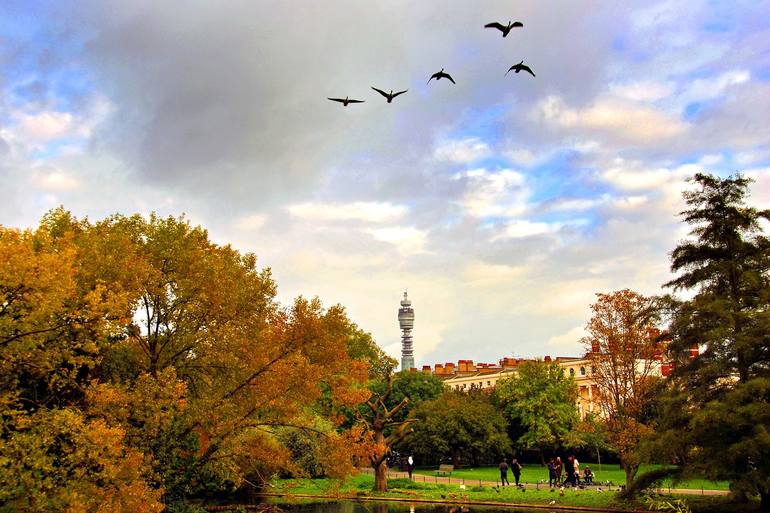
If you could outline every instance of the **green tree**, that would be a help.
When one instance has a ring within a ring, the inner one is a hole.
[[[399,421],[407,418],[410,411],[419,405],[423,401],[435,399],[444,391],[444,385],[442,380],[431,374],[426,374],[418,372],[403,371],[393,374],[392,383],[392,391],[388,399],[388,405],[391,409],[401,402],[404,398],[408,398],[408,404],[397,413],[393,420]],[[380,379],[372,382],[369,389],[374,393],[381,395],[386,391],[387,382]]]
[[[359,421],[366,426],[367,438],[369,442],[369,461],[375,472],[374,490],[381,492],[387,491],[387,466],[386,461],[394,446],[412,432],[410,426],[415,419],[406,419],[398,420],[399,412],[407,406],[410,400],[406,397],[402,398],[398,403],[391,407],[390,397],[393,392],[393,381],[392,374],[388,373],[385,379],[385,390],[381,393],[372,393],[370,398],[364,404],[368,410],[365,414],[357,411]]]
[[[694,296],[688,300],[671,300],[670,342],[669,353],[676,366],[663,407],[663,423],[656,436],[657,447],[664,454],[681,462],[686,472],[699,473],[711,479],[728,479],[736,495],[760,494],[762,510],[770,511],[770,340],[770,241],[762,232],[760,222],[770,219],[770,211],[748,207],[745,202],[751,180],[740,175],[724,178],[698,173],[694,178],[696,189],[684,193],[688,207],[682,214],[684,221],[692,226],[691,238],[681,243],[672,253],[672,271],[680,274],[666,285],[678,290],[694,291]],[[697,356],[690,351],[699,347]]]
[[[427,462],[449,458],[456,467],[468,461],[476,466],[484,461],[510,453],[511,449],[510,441],[506,434],[506,422],[503,416],[494,406],[486,394],[478,392],[469,394],[456,391],[446,390],[437,398],[423,402],[413,409],[409,418],[415,419],[414,433],[399,446],[402,450],[413,453],[420,461]]]
[[[537,450],[543,460],[543,451],[560,447],[573,438],[572,432],[579,420],[576,402],[578,392],[574,378],[565,376],[563,370],[556,362],[528,361],[520,365],[515,376],[499,381],[494,392],[494,396],[509,423],[509,429],[515,445],[524,449]]]

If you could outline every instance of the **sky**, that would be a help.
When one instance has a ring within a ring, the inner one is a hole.
[[[345,305],[351,318],[393,356],[400,355],[397,304],[406,288],[415,308],[414,340],[416,365],[465,359],[494,362],[505,356],[578,355],[595,293],[627,288],[654,295],[669,278],[669,253],[689,230],[678,218],[688,177],[700,171],[726,176],[739,171],[754,179],[750,204],[770,208],[770,1],[547,1],[437,0],[370,2],[334,0],[272,1],[68,1],[4,0],[0,14],[0,225],[32,228],[47,210],[62,205],[79,217],[98,219],[114,213],[180,215],[207,228],[213,241],[257,254],[261,266],[272,268],[282,303],[302,295]],[[485,23],[523,21],[506,39]],[[369,87],[409,91],[389,104]],[[364,99],[365,103],[345,107],[325,99],[331,96]],[[538,75],[504,73],[522,59]],[[426,80],[443,67],[457,82]]]

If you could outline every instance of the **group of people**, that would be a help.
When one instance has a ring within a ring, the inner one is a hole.
[[[547,464],[549,472],[549,486],[553,487],[564,486],[573,486],[578,487],[581,483],[581,478],[584,485],[592,485],[594,476],[590,468],[586,466],[581,476],[579,462],[575,456],[571,455],[563,463],[560,457],[550,458]],[[563,480],[562,475],[566,475]]]
[[[510,486],[510,482],[508,480],[507,475],[509,468],[512,472],[515,480],[515,486],[520,486],[520,481],[521,473],[523,466],[518,462],[516,458],[513,458],[510,465],[510,467],[504,458],[499,465],[499,467],[501,478],[501,485],[505,486],[506,484]]]

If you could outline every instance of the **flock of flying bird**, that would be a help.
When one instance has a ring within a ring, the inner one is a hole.
[[[493,28],[501,31],[503,39],[510,33],[513,28],[518,28],[523,27],[523,23],[517,21],[512,23],[509,19],[507,26],[497,22],[488,23],[483,27],[488,28]],[[371,88],[385,98],[387,103],[391,103],[394,98],[409,91],[407,90],[399,91],[394,93],[391,89],[389,93],[385,91],[372,86]],[[512,71],[518,74],[522,71],[530,73],[535,78],[535,74],[529,66],[525,65],[523,60],[520,62],[510,67],[505,75]],[[456,85],[453,77],[443,69],[431,75],[427,83],[434,79],[439,80],[443,78],[447,79]],[[347,96],[344,98],[326,98],[329,100],[342,103],[345,108],[350,104],[360,103],[364,103],[366,100],[351,99]]]

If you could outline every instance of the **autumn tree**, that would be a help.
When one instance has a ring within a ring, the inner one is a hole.
[[[80,238],[89,227],[62,210],[56,210],[45,216],[37,229],[24,231],[0,227],[0,456],[0,504],[13,510],[30,511],[127,511],[160,511],[163,507],[159,500],[162,490],[153,487],[147,478],[151,470],[143,454],[127,445],[125,429],[85,413],[84,407],[91,380],[99,376],[102,355],[119,337],[129,323],[131,298],[119,288],[86,271],[90,263],[84,259]]]
[[[324,308],[318,299],[297,298],[288,308],[275,302],[275,285],[268,269],[258,269],[255,256],[212,243],[205,230],[179,218],[113,216],[95,223],[76,219],[61,209],[49,213],[36,231],[0,229],[0,449],[21,461],[39,459],[38,463],[20,467],[0,463],[0,484],[7,504],[21,499],[45,466],[61,468],[76,468],[80,457],[84,466],[127,477],[132,486],[104,487],[96,484],[112,478],[110,473],[76,473],[84,482],[71,478],[66,485],[94,504],[102,491],[119,501],[124,492],[147,506],[125,510],[152,511],[161,492],[166,503],[214,490],[229,491],[228,484],[259,483],[278,468],[291,468],[291,453],[277,431],[288,428],[313,430],[321,435],[321,459],[326,474],[342,476],[350,472],[361,429],[341,430],[339,412],[366,399],[369,362],[350,356],[366,337],[350,321],[341,305]],[[41,486],[37,504],[57,504],[53,509],[64,510],[76,501],[54,481]],[[92,451],[102,451],[114,466],[93,463]],[[54,438],[34,438],[37,426],[48,426]],[[93,429],[106,435],[94,441],[82,434]],[[58,449],[48,443],[72,440]]]
[[[476,391],[469,394],[457,391],[446,390],[433,400],[424,401],[414,408],[409,416],[415,420],[414,433],[404,440],[399,447],[414,454],[422,461],[432,461],[437,462],[448,457],[457,468],[466,462],[476,465],[511,453],[510,441],[506,433],[506,422],[503,416],[495,407],[486,393]]]
[[[671,299],[671,308],[669,357],[674,361],[675,367],[663,405],[664,409],[663,424],[656,437],[658,452],[682,462],[685,473],[697,473],[712,479],[730,479],[732,490],[739,498],[758,493],[763,511],[770,511],[770,404],[770,282],[770,240],[762,232],[762,223],[770,218],[770,211],[753,208],[745,204],[751,180],[740,175],[724,178],[698,173],[693,179],[695,188],[683,194],[688,208],[680,214],[691,227],[690,238],[680,243],[672,253],[672,271],[679,275],[666,285],[695,295],[686,300]],[[690,351],[698,347],[697,356]]]
[[[499,381],[494,392],[494,398],[500,406],[509,424],[509,431],[515,445],[525,449],[538,451],[543,460],[543,451],[560,447],[570,442],[573,429],[579,420],[576,402],[578,393],[574,378],[565,375],[562,368],[555,362],[529,361],[521,364],[514,376]]]
[[[594,397],[598,404],[606,426],[606,432],[610,443],[618,453],[621,466],[625,473],[627,490],[632,490],[632,483],[641,463],[639,448],[640,440],[651,431],[649,417],[655,386],[660,377],[660,362],[663,349],[660,340],[660,332],[657,327],[659,311],[656,301],[627,289],[605,294],[597,294],[597,300],[591,307],[593,314],[586,327],[587,335],[583,340],[591,367],[591,377],[597,386],[598,395]]]

